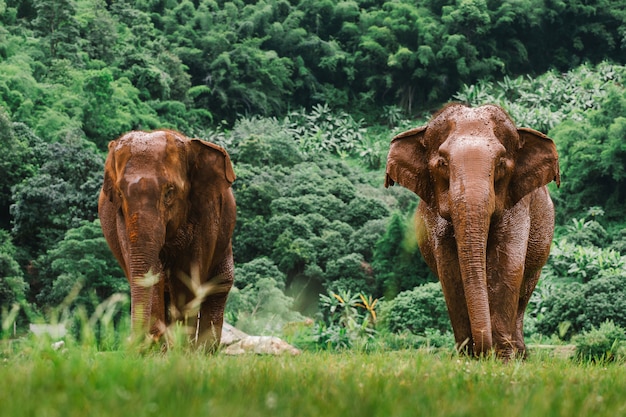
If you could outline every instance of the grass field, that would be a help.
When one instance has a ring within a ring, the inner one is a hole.
[[[129,351],[97,352],[90,348],[77,346],[55,351],[50,348],[27,345],[0,350],[0,416],[11,416],[222,416],[542,416],[626,416],[626,366],[622,363],[602,364],[580,364],[568,359],[538,352],[525,362],[502,363],[496,360],[469,360],[447,352],[433,353],[419,350],[377,353],[305,353],[299,356],[204,356],[197,353],[179,352],[140,355]]]

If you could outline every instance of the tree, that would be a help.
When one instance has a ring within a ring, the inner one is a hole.
[[[386,232],[376,244],[372,264],[377,284],[377,294],[384,295],[386,299],[393,299],[399,292],[412,289],[416,286],[436,279],[423,260],[415,241],[414,228],[408,227],[403,214],[394,211],[389,221]]]
[[[0,306],[6,307],[10,308],[14,303],[22,304],[26,301],[26,297],[29,287],[25,281],[23,273],[18,263],[14,258],[16,250],[11,241],[9,234],[5,231],[0,229]]]
[[[37,15],[32,24],[38,34],[47,42],[48,48],[48,53],[51,59],[62,58],[76,59],[77,47],[77,40],[79,36],[78,24],[75,17],[75,4],[73,0],[33,0],[33,4],[36,11]]]
[[[250,285],[255,285],[261,278],[271,278],[275,280],[278,287],[284,291],[286,277],[284,273],[280,271],[272,261],[272,260],[266,257],[260,257],[236,267],[236,276],[235,287],[242,289]]]
[[[118,40],[117,28],[119,23],[111,14],[107,8],[107,2],[104,0],[90,0],[91,6],[84,15],[77,15],[77,19],[80,24],[81,37],[88,43],[84,46],[84,50],[88,53],[90,58],[94,60],[99,60],[111,65],[115,58],[115,53]]]
[[[61,241],[51,247],[46,253],[39,257],[36,263],[38,270],[39,288],[35,298],[40,306],[51,307],[57,307],[71,294],[76,291],[75,298],[71,300],[73,306],[80,305],[91,311],[99,304],[112,295],[119,292],[127,293],[130,288],[122,270],[110,251],[102,233],[99,220],[81,222],[78,227],[68,230]]]
[[[409,331],[415,334],[424,334],[427,330],[432,329],[437,330],[443,333],[451,330],[450,322],[444,296],[440,284],[434,282],[420,285],[411,290],[400,292],[393,300],[387,301],[381,307],[381,319],[390,331],[395,332]]]
[[[542,301],[541,308],[541,313],[538,317],[537,327],[538,331],[545,335],[555,334],[562,338],[567,340],[573,335],[600,326],[605,320],[612,320],[617,326],[626,327],[626,274],[622,268],[618,270],[603,270],[598,277],[585,284],[576,283],[554,286]]]
[[[347,217],[346,222],[356,228],[363,226],[366,222],[378,219],[387,218],[390,214],[388,208],[380,199],[362,196],[358,195],[351,199],[346,209]]]
[[[327,264],[324,284],[327,290],[335,292],[344,291],[349,291],[356,294],[357,293],[369,294],[374,286],[371,268],[365,261],[361,254],[352,253],[338,258],[329,260]]]
[[[35,174],[41,163],[41,158],[37,153],[41,152],[44,145],[41,140],[32,133],[26,126],[13,123],[4,109],[0,106],[0,141],[1,145],[0,150],[0,228],[8,229],[10,225],[9,208],[13,202],[11,192],[12,187]]]
[[[151,129],[164,124],[156,120],[157,112],[139,99],[139,90],[130,84],[126,78],[114,79],[112,72],[108,69],[87,71],[83,73],[82,86],[83,101],[82,106],[82,127],[87,137],[101,149],[105,149],[108,142],[117,138],[127,131],[134,129]],[[174,128],[188,128],[187,122],[183,121],[180,126],[173,124]],[[185,107],[182,103],[178,103],[185,113]]]
[[[299,321],[304,318],[293,309],[294,300],[284,294],[286,277],[269,258],[262,257],[242,265],[236,268],[236,277],[235,286],[230,293],[226,309],[226,317],[244,331],[256,334],[277,334],[285,324],[292,321]]]
[[[50,144],[45,151],[48,159],[35,175],[24,180],[13,189],[13,199],[15,203],[11,208],[13,226],[12,233],[17,245],[27,249],[31,256],[35,257],[51,247],[62,238],[66,230],[79,225],[82,220],[94,220],[97,215],[97,202],[102,180],[104,159],[91,143],[79,138],[70,138],[64,142]]]
[[[211,90],[212,100],[211,105],[217,107],[227,107],[232,109],[232,115],[243,114],[277,115],[285,110],[284,103],[282,99],[283,95],[290,95],[293,89],[291,80],[292,70],[289,60],[282,58],[273,50],[265,51],[260,49],[261,39],[249,39],[234,44],[228,51],[222,52],[211,61],[208,70],[210,75],[207,79],[207,85]],[[230,122],[234,121],[231,115]]]
[[[563,175],[566,179],[559,194],[568,195],[564,208],[567,214],[575,215],[595,206],[603,207],[608,221],[622,218],[622,210],[626,193],[626,145],[624,145],[626,136],[626,118],[622,117],[626,110],[626,91],[620,87],[612,87],[599,109],[586,112],[580,121],[566,121],[550,132],[556,143],[559,151]]]

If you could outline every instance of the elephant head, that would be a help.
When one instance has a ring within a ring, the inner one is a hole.
[[[152,132],[131,132],[109,143],[109,152],[105,164],[104,180],[99,202],[99,212],[105,237],[128,278],[131,290],[131,314],[133,329],[141,331],[150,328],[153,334],[161,334],[160,326],[165,322],[165,275],[171,263],[183,258],[192,260],[200,251],[203,256],[210,258],[215,251],[217,236],[213,236],[212,250],[203,252],[197,246],[195,229],[207,215],[217,217],[208,221],[218,225],[220,212],[215,208],[227,193],[231,193],[229,188],[235,177],[227,151],[218,146],[195,139],[191,140],[176,132],[164,130]]]
[[[475,351],[484,352],[491,348],[491,324],[486,265],[487,248],[491,243],[490,229],[492,225],[510,217],[513,209],[524,197],[554,180],[558,185],[560,181],[557,152],[554,143],[542,133],[526,128],[516,128],[509,116],[499,106],[489,105],[473,108],[458,104],[450,104],[435,115],[428,124],[397,135],[392,141],[388,157],[385,185],[399,184],[416,193],[427,211],[451,226],[462,283]],[[428,232],[429,236],[439,233],[434,226]],[[518,268],[524,269],[523,258]],[[439,276],[443,285],[445,277]]]

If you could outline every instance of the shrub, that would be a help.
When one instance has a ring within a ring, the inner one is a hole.
[[[379,300],[371,298],[373,297],[341,290],[336,293],[329,291],[328,295],[320,294],[319,303],[322,320],[313,327],[313,339],[317,347],[323,349],[347,349],[355,347],[367,348],[374,340],[377,333],[375,329],[377,317],[376,308]]]
[[[537,330],[545,335],[557,334],[562,338],[567,340],[577,333],[590,330],[593,326],[598,326],[606,320],[611,320],[617,325],[626,327],[626,270],[603,270],[598,277],[585,284],[575,283],[564,285],[555,285],[550,292],[541,303],[542,307],[537,324]],[[563,328],[563,323],[567,323],[567,328]]]
[[[624,257],[617,251],[611,248],[607,248],[601,249],[594,246],[582,246],[570,243],[569,236],[554,243],[546,269],[546,275],[551,279],[557,278],[564,280],[585,283],[597,278],[604,271],[609,271],[622,269],[626,261]]]
[[[260,276],[258,280],[242,289],[233,287],[229,295],[226,308],[226,319],[243,331],[251,334],[268,335],[278,335],[286,323],[297,321],[301,321],[305,318],[293,309],[293,299],[283,293],[284,283],[277,282],[274,278]]]
[[[602,248],[606,246],[608,242],[608,234],[601,224],[594,220],[585,221],[584,219],[578,219],[574,218],[572,221],[572,225],[567,226],[568,233],[567,234],[567,240],[570,242],[580,246],[594,246]]]
[[[597,326],[576,336],[573,340],[576,345],[575,357],[579,360],[598,362],[613,361],[623,355],[624,343],[626,340],[626,329],[617,325],[612,320],[608,320]]]
[[[57,307],[71,294],[79,290],[72,302],[74,306],[84,306],[90,315],[97,305],[116,293],[127,293],[129,289],[128,283],[121,268],[109,248],[103,235],[99,219],[92,222],[83,221],[78,228],[69,229],[65,234],[64,238],[52,247],[43,255],[39,257],[35,264],[39,269],[39,277],[43,285],[37,291],[36,298],[40,305],[48,307]]]
[[[235,273],[236,279],[234,283],[237,288],[242,289],[250,285],[256,285],[258,281],[264,278],[271,278],[275,280],[278,288],[284,291],[286,277],[268,257],[260,257],[244,264],[238,265],[235,269]]]
[[[344,112],[333,112],[327,104],[322,105],[315,105],[307,114],[304,110],[290,113],[286,120],[286,126],[298,143],[301,150],[305,153],[311,153],[328,152],[343,156],[354,153],[357,147],[363,140],[364,129],[362,120],[354,120],[351,115]]]
[[[413,290],[400,292],[393,300],[382,303],[381,308],[381,320],[389,330],[396,333],[408,330],[415,334],[424,334],[430,329],[434,329],[444,333],[451,330],[449,318],[445,301],[440,283],[428,283],[415,287]]]

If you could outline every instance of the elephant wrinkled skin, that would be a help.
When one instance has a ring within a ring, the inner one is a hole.
[[[193,340],[202,348],[212,350],[219,346],[225,303],[234,278],[234,271],[231,240],[236,218],[235,200],[230,186],[235,178],[228,153],[217,145],[186,137],[174,131],[162,130],[151,132],[131,132],[110,143],[108,156],[105,165],[104,180],[99,199],[99,215],[106,240],[125,273],[131,287],[131,319],[134,332],[149,332],[155,337],[160,336],[170,322],[175,320],[185,323]]]
[[[547,261],[554,229],[554,207],[545,185],[554,180],[559,185],[560,181],[557,151],[552,140],[541,133],[527,128],[516,128],[509,116],[499,106],[489,105],[473,108],[458,104],[450,104],[434,115],[428,124],[397,135],[392,141],[387,162],[385,186],[399,184],[416,193],[421,198],[416,214],[416,230],[418,243],[425,260],[441,281],[457,346],[472,355],[481,356],[493,350],[500,357],[507,359],[517,354],[524,356],[526,351],[523,335],[523,317],[527,304],[539,278],[541,269]]]

